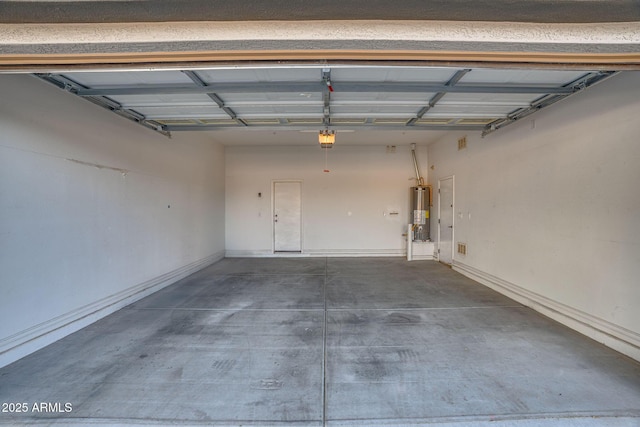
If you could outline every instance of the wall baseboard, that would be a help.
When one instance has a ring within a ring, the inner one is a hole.
[[[225,254],[226,258],[277,257],[406,257],[406,250],[398,249],[383,249],[377,250],[355,249],[322,249],[320,250],[306,250],[301,253],[275,253],[269,250],[227,250]]]
[[[406,249],[314,249],[305,251],[305,252],[311,256],[326,257],[406,257]]]
[[[224,253],[226,258],[249,258],[272,257],[281,257],[286,255],[275,253],[270,250],[228,250]],[[296,256],[294,257],[308,256],[308,255],[300,253],[289,253],[285,256]]]
[[[431,261],[437,259],[432,255],[417,255],[419,256],[413,255],[412,259],[409,261],[424,261],[426,260]]]
[[[522,304],[609,347],[634,359],[640,361],[640,334],[582,311],[553,300],[465,264],[454,260],[453,269],[470,278],[513,299]]]
[[[103,318],[110,314],[186,277],[223,258],[225,254],[221,251],[215,254],[149,280],[108,297],[89,304],[0,340],[0,367],[7,365]]]

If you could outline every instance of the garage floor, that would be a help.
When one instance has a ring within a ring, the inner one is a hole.
[[[462,426],[640,426],[640,365],[435,262],[408,262],[398,258],[280,258],[276,259],[225,259],[0,371],[0,402],[28,402],[28,413],[0,413],[0,425],[129,425],[358,426],[439,425]],[[61,403],[55,412],[33,412],[33,403]],[[59,413],[70,402],[71,412]]]

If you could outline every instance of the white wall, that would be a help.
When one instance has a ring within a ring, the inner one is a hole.
[[[435,168],[429,178],[432,183],[445,176],[455,175],[455,242],[467,242],[467,256],[456,254],[454,261],[455,268],[582,332],[640,360],[640,189],[640,72],[619,75],[588,90],[482,139],[477,134],[467,134],[468,149],[457,151],[457,139],[463,134],[451,134],[429,147],[429,161]]]
[[[388,154],[385,146],[340,146],[340,137],[338,133],[336,146],[328,151],[328,173],[324,173],[325,165],[325,151],[318,146],[316,134],[300,133],[300,140],[305,146],[259,147],[226,147],[226,247],[228,256],[269,255],[273,252],[272,233],[272,181],[277,180],[302,180],[303,253],[314,255],[400,255],[406,254],[406,240],[403,236],[409,216],[409,187],[415,184],[415,175],[408,145],[398,146],[395,153]],[[418,147],[421,165],[426,168],[426,147]]]
[[[179,134],[169,139],[30,76],[0,75],[0,284],[0,365],[5,364],[180,278],[223,256],[224,246],[224,148],[199,134]]]

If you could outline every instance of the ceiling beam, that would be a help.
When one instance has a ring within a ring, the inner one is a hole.
[[[137,111],[132,109],[123,107],[120,103],[106,96],[92,96],[84,98],[99,106],[115,113],[142,126],[162,134],[170,138],[172,136],[163,125],[153,120],[149,119]],[[86,89],[86,87],[75,81],[65,76],[60,75],[40,74],[36,74],[35,76],[66,91],[77,94],[78,91]]]
[[[218,106],[222,110],[233,119],[237,121],[240,124],[246,126],[247,124],[242,119],[238,118],[236,113],[232,109],[225,105],[224,101],[214,92],[207,92],[208,97],[214,101]],[[183,70],[182,72],[192,80],[197,86],[205,88],[209,86],[195,71],[189,70]]]
[[[153,69],[177,67],[182,68],[209,66],[218,64],[259,63],[309,62],[326,64],[332,62],[377,62],[415,64],[425,66],[479,66],[493,68],[514,67],[559,69],[640,70],[640,53],[634,43],[628,43],[621,51],[618,44],[611,44],[620,51],[602,51],[608,45],[572,43],[566,47],[580,46],[585,52],[570,52],[566,49],[556,52],[534,51],[536,50],[508,52],[461,50],[433,51],[404,49],[382,51],[362,49],[354,50],[311,48],[300,50],[236,50],[151,52],[88,52],[84,53],[51,51],[52,45],[44,45],[49,53],[23,53],[20,49],[13,53],[8,50],[13,45],[0,45],[0,71],[29,72],[51,72],[55,70],[112,69]],[[550,43],[546,43],[535,47],[542,49]],[[63,46],[77,46],[68,42]]]
[[[407,126],[413,126],[417,120],[421,119],[424,115],[440,101],[446,94],[446,92],[438,92],[429,100],[428,104],[420,109],[414,118],[413,118],[407,122]],[[458,83],[465,75],[471,71],[471,69],[464,69],[456,71],[456,72],[444,86],[452,87]]]
[[[250,121],[252,115],[245,115],[242,119],[231,109],[217,93],[226,90],[247,93],[308,93],[310,88],[322,95],[323,113],[316,118],[323,126],[341,129],[377,130],[445,130],[482,131],[485,135],[516,121],[603,80],[616,73],[611,71],[587,72],[580,77],[561,86],[528,84],[516,85],[476,84],[462,85],[458,84],[471,69],[459,69],[443,84],[416,82],[336,82],[331,79],[331,69],[323,66],[318,80],[302,82],[227,82],[212,84],[206,81],[194,70],[182,70],[184,74],[190,78],[193,84],[145,84],[110,86],[90,88],[62,74],[42,74],[36,75],[64,90],[82,97],[128,119],[169,136],[169,131],[230,129],[246,127],[269,130],[276,128],[290,130],[309,129],[309,125],[284,124],[284,117],[277,117],[275,122],[264,121],[264,115]],[[331,123],[331,94],[334,90],[347,92],[398,93],[432,93],[427,105],[422,106],[414,117],[408,111],[404,120],[388,120],[384,123],[368,120],[360,124]],[[520,93],[540,95],[533,102],[519,106],[506,115],[493,116],[489,124],[444,124],[437,124],[430,120],[419,120],[449,92],[458,93]],[[172,93],[205,94],[232,120],[224,124],[200,123],[191,116],[192,123],[170,124],[175,117],[168,117],[166,123],[162,117],[145,116],[131,107],[118,102],[117,98],[109,97],[119,94],[168,94]]]
[[[324,81],[298,82],[261,82],[221,83],[205,86],[178,84],[160,84],[112,86],[100,88],[78,88],[76,94],[81,96],[149,95],[158,94],[198,94],[221,93],[295,93],[322,92],[327,86]],[[335,92],[380,92],[411,93],[502,93],[525,94],[569,94],[574,92],[574,87],[563,87],[544,85],[495,85],[497,84],[447,86],[447,84],[438,84],[414,82],[345,82],[331,81],[331,86]]]
[[[364,123],[362,124],[347,124],[343,125],[337,124],[331,124],[331,128],[339,131],[341,129],[370,131],[383,130],[405,131],[410,130],[420,131],[431,130],[450,130],[473,131],[481,131],[486,127],[482,125],[418,125],[407,128],[404,124],[398,125],[378,125],[370,123]],[[280,124],[266,125],[250,125],[246,127],[241,127],[237,125],[196,125],[165,125],[166,130],[171,131],[209,131],[235,129],[266,130],[271,131],[275,130],[282,131],[299,131],[303,130],[308,131],[311,127],[308,125],[288,125],[282,126],[281,121]]]
[[[499,119],[485,126],[482,133],[483,137],[497,130],[513,123],[536,112],[553,104],[569,96],[569,94],[547,94],[534,101],[527,107],[517,109],[509,114],[506,118]],[[613,76],[619,72],[593,72],[588,73],[573,81],[564,86],[572,88],[573,92],[578,92],[583,90]]]

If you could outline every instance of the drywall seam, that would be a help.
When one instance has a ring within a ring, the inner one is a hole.
[[[94,167],[98,169],[104,169],[118,172],[125,176],[131,171],[127,171],[129,170],[109,166],[93,163],[79,160],[75,159],[68,158],[65,160],[78,164],[86,166]]]
[[[221,251],[215,254],[149,280],[108,297],[89,304],[0,340],[0,367],[7,365],[74,332],[95,322],[118,310],[147,296],[222,259],[224,255]]]
[[[517,285],[455,260],[452,265],[454,270],[493,289],[542,314],[636,360],[640,361],[640,335],[634,332],[615,324],[525,289]]]

